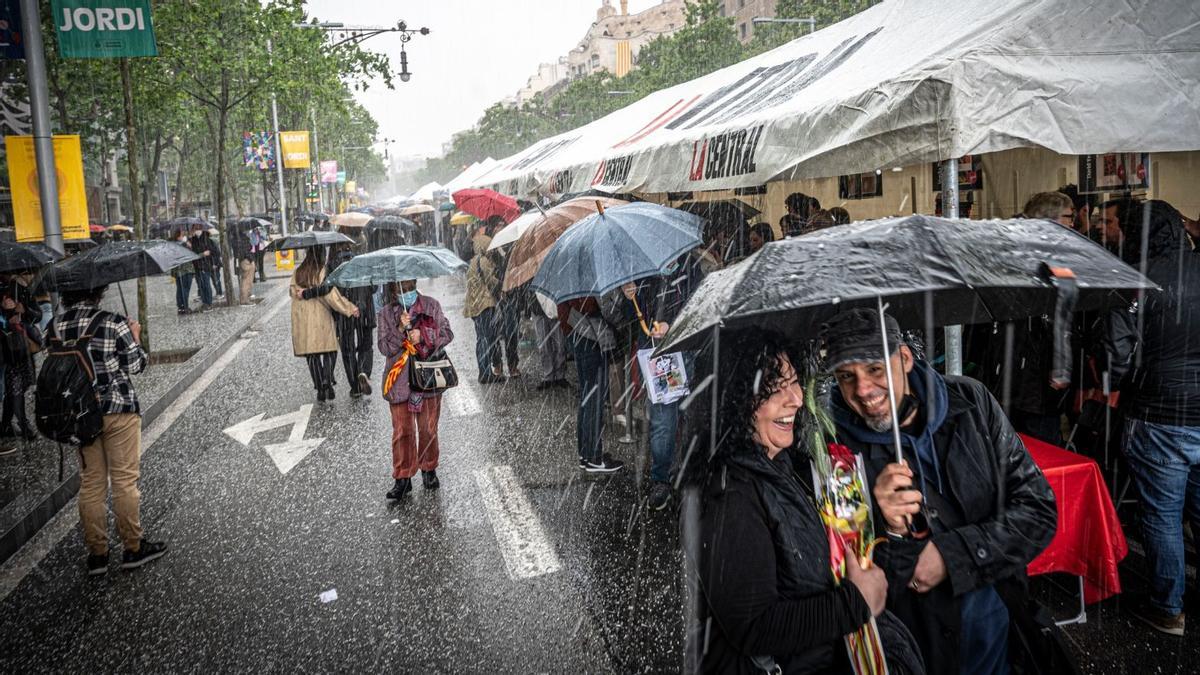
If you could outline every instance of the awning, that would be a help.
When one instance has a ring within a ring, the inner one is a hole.
[[[999,0],[989,3],[888,0],[839,23],[748,60],[651,95],[580,128],[552,137],[501,161],[469,183],[520,196],[538,190],[563,193],[596,188],[611,192],[712,190],[759,185],[771,180],[828,177],[1022,147],[1040,147],[1068,155],[1114,152],[1158,152],[1200,150],[1200,3],[1147,0]]]

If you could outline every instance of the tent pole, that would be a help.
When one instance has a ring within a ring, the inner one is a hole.
[[[942,213],[945,218],[958,218],[959,196],[958,171],[958,158],[950,158],[943,163],[942,184]],[[953,375],[962,375],[962,325],[954,325],[945,327],[946,374]]]

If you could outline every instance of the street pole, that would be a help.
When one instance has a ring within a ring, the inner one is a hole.
[[[28,83],[30,91],[32,130],[38,179],[40,207],[45,245],[61,254],[65,252],[62,234],[58,188],[48,102],[47,76],[38,0],[20,0],[21,19],[24,36]]]
[[[281,234],[286,237],[288,233],[287,202],[284,185],[283,170],[283,160],[277,110],[276,94],[272,90],[271,99],[272,121],[275,141],[276,167],[278,186],[280,215],[281,221]],[[268,39],[266,45],[269,56],[272,51],[272,42]]]
[[[132,218],[136,239],[143,242],[146,238],[145,216],[142,210],[141,193],[138,165],[139,153],[133,107],[131,67],[128,58],[120,58],[119,66],[123,97],[127,146],[127,160],[130,189]],[[145,276],[141,276],[137,279],[138,321],[141,325],[140,344],[147,353],[151,351],[150,342],[148,304]]]
[[[314,146],[316,173],[316,180],[318,200],[318,211],[324,212],[323,186],[320,181],[320,161],[319,138],[314,110],[310,106],[310,116],[312,124],[312,131]]]
[[[958,158],[950,158],[943,163],[942,184],[941,196],[943,217],[950,218],[958,218],[959,196],[958,171]],[[962,375],[962,325],[952,325],[944,328],[946,359],[946,373],[950,375]]]

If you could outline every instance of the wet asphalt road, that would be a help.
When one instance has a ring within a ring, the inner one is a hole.
[[[287,305],[264,322],[227,367],[144,453],[142,468],[143,522],[147,537],[169,541],[170,554],[134,573],[118,570],[120,544],[113,533],[111,571],[100,579],[83,575],[85,551],[76,525],[0,605],[0,672],[198,672],[226,671],[389,672],[617,672],[677,670],[680,637],[674,524],[668,512],[640,515],[634,471],[608,478],[580,478],[575,462],[572,393],[541,394],[523,379],[484,388],[475,381],[473,329],[461,315],[461,280],[426,285],[443,302],[457,337],[448,352],[464,374],[462,390],[447,393],[441,423],[441,490],[416,490],[399,505],[383,499],[390,484],[390,416],[379,397],[351,400],[338,363],[338,398],[317,404],[303,361],[292,356]],[[222,430],[262,412],[267,419],[292,412],[313,403],[304,438],[325,440],[284,475],[263,447],[288,442],[289,426],[257,433],[245,447]],[[541,532],[558,566],[511,572],[502,548],[515,521],[524,535]],[[484,498],[503,504],[518,500],[517,514],[496,525]],[[609,448],[634,464],[631,448]],[[338,598],[325,604],[319,595],[332,589]],[[377,359],[373,380],[378,388],[382,361]],[[532,512],[533,525],[518,516]]]
[[[486,387],[475,382],[472,324],[461,316],[461,279],[422,284],[443,303],[457,336],[449,351],[463,375],[463,387],[446,395],[441,422],[441,490],[429,493],[419,487],[399,505],[383,499],[390,482],[390,417],[382,399],[351,400],[338,363],[338,398],[317,404],[303,361],[291,355],[287,299],[270,297],[266,316],[207,385],[201,381],[179,402],[179,415],[145,450],[142,475],[143,521],[148,537],[170,542],[170,555],[132,574],[117,570],[120,543],[113,538],[110,574],[98,579],[83,575],[85,552],[69,506],[60,518],[65,537],[47,545],[48,554],[0,604],[0,672],[673,672],[680,669],[683,625],[676,511],[648,512],[643,507],[644,445],[605,447],[630,465],[626,473],[600,478],[581,477],[575,465],[573,391],[536,392],[528,361],[524,378]],[[1067,627],[1066,638],[1087,673],[1189,672],[1200,662],[1199,640],[1162,638],[1126,618],[1119,597],[1094,609],[1088,625]],[[320,444],[283,474],[266,447],[287,444],[294,428],[286,424],[254,434],[245,445],[222,431],[262,413],[267,420],[312,406],[303,438]],[[1038,582],[1034,589],[1066,615],[1070,599]],[[383,360],[377,358],[372,379],[378,388]],[[1127,574],[1127,590],[1137,590],[1136,576]],[[338,599],[323,603],[320,596],[333,589]]]

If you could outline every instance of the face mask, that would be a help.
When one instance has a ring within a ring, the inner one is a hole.
[[[404,306],[411,307],[417,300],[418,293],[414,288],[414,290],[402,293],[401,296],[401,301]]]

